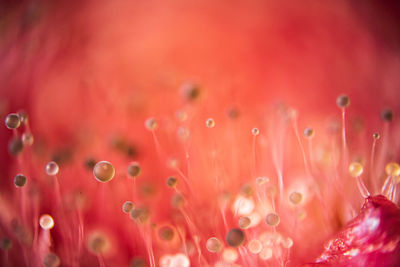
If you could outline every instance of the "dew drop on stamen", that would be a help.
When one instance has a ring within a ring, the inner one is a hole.
[[[34,138],[32,134],[30,133],[23,133],[22,136],[22,141],[23,145],[27,146],[31,146],[33,144],[34,140]]]
[[[145,126],[147,130],[151,131],[155,131],[153,130],[157,129],[158,125],[157,120],[156,122],[155,118],[148,118],[145,122]]]
[[[20,119],[20,125],[24,126],[25,125],[28,123],[28,114],[24,111],[20,111],[19,110],[18,115]]]
[[[374,133],[373,134],[373,138],[376,140],[380,139],[380,134],[376,132]]]
[[[258,128],[253,128],[252,131],[251,130],[253,136],[256,136],[260,134],[258,133],[260,133]]]
[[[59,258],[55,253],[51,252],[45,255],[43,259],[43,263],[45,267],[58,267],[61,263],[60,259]]]
[[[263,247],[261,242],[259,240],[255,239],[254,239],[250,241],[247,246],[250,252],[254,254],[256,254],[260,253]]]
[[[163,226],[158,230],[158,234],[161,240],[166,241],[171,241],[174,237],[174,231],[171,227],[167,226]]]
[[[177,179],[178,178],[173,177],[169,177],[167,180],[167,186],[172,188],[176,187],[178,182]]]
[[[212,237],[207,240],[206,245],[207,250],[212,253],[217,253],[221,252],[222,248],[223,248],[223,244],[222,243],[219,239],[215,237]]]
[[[225,248],[223,251],[222,256],[223,260],[229,263],[234,263],[238,258],[238,254],[236,250],[232,248]]]
[[[11,129],[16,129],[20,126],[21,122],[19,115],[15,113],[8,114],[5,120],[5,124],[7,128],[13,130]]]
[[[19,174],[17,175],[16,175],[14,179],[14,183],[16,187],[22,187],[26,184],[27,180],[27,179],[24,175],[20,174]]]
[[[134,204],[130,201],[125,201],[122,206],[122,211],[125,213],[130,213],[134,208]]]
[[[389,162],[385,167],[385,171],[388,176],[393,176],[391,177],[400,176],[400,165],[398,163],[394,162]]]
[[[180,194],[176,194],[172,196],[171,201],[171,206],[177,209],[178,209],[184,206],[185,202],[185,201],[182,195]]]
[[[313,128],[309,127],[308,127],[306,128],[305,128],[303,133],[306,139],[307,138],[309,139],[313,138],[314,134],[314,132]]]
[[[283,238],[281,241],[281,243],[284,248],[291,248],[293,245],[293,240],[289,237],[285,237],[287,238]]]
[[[8,148],[9,149],[9,153],[13,156],[17,156],[22,153],[24,147],[23,143],[21,139],[17,137],[15,137],[10,140]]]
[[[133,178],[138,177],[141,173],[141,168],[139,163],[137,162],[134,162],[130,163],[130,164],[127,169],[127,173],[129,177]]]
[[[390,122],[393,121],[394,115],[392,110],[388,108],[381,110],[381,119],[386,122]]]
[[[300,204],[303,198],[302,194],[298,192],[295,191],[293,192],[289,195],[289,199],[290,201],[293,205],[297,205]]]
[[[130,213],[130,217],[137,223],[138,223],[142,224],[148,222],[148,221],[150,217],[149,211],[145,208],[134,208]]]
[[[53,161],[52,161],[46,164],[46,166],[45,170],[46,170],[47,175],[52,176],[53,176],[57,175],[59,171],[59,167],[57,163]]]
[[[229,230],[227,234],[226,235],[226,241],[230,247],[237,247],[242,245],[243,244],[245,240],[245,236],[244,232],[240,229],[236,228],[232,228],[234,229]]]
[[[336,103],[339,108],[345,108],[349,106],[350,104],[350,100],[348,96],[346,95],[340,95],[337,99]]]
[[[108,182],[112,180],[115,174],[115,170],[113,166],[110,162],[106,161],[101,161],[97,163],[96,164],[93,169],[93,173],[96,180],[103,183]]]
[[[45,214],[41,216],[39,220],[39,223],[42,229],[47,230],[52,229],[54,226],[54,222],[53,218],[49,215],[47,214]]]
[[[103,233],[97,232],[93,232],[88,235],[87,244],[89,251],[90,251],[95,254],[102,254],[106,253],[109,249],[110,248],[110,244],[108,239]]]
[[[266,221],[269,226],[271,226],[275,227],[279,225],[280,221],[280,217],[275,213],[269,213],[266,217]]]
[[[206,120],[206,126],[209,128],[214,128],[215,126],[215,121],[211,118],[210,118]]]
[[[361,163],[357,162],[352,162],[349,166],[348,170],[350,175],[355,178],[360,176],[363,172],[363,165]]]
[[[266,183],[267,182],[269,182],[269,178],[265,177],[258,177],[256,178],[256,182],[258,185],[262,185]]]
[[[240,217],[238,221],[238,226],[242,229],[246,229],[250,226],[251,222],[251,219],[249,217],[243,216],[245,217]]]

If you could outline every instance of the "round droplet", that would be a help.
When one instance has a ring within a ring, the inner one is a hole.
[[[53,218],[49,215],[47,214],[45,214],[41,216],[39,220],[39,223],[42,229],[47,230],[52,229],[54,226],[54,222]]]
[[[22,143],[26,146],[31,146],[33,143],[34,142],[34,138],[32,134],[30,133],[23,133],[22,136]]]
[[[174,235],[174,231],[171,227],[167,226],[163,226],[158,230],[158,234],[161,240],[166,241],[171,241],[173,239]]]
[[[225,248],[223,251],[222,256],[223,260],[229,263],[234,263],[238,258],[238,254],[236,250],[232,248]]]
[[[136,208],[131,211],[130,216],[136,223],[138,223],[142,224],[148,222],[148,221],[150,217],[149,211],[145,208]]]
[[[189,267],[190,265],[190,261],[188,257],[185,254],[181,253],[177,253],[173,258],[172,262],[170,266],[173,267]]]
[[[207,240],[206,245],[207,250],[212,253],[217,253],[221,252],[222,248],[223,248],[223,244],[222,243],[219,239],[215,237],[212,237]]]
[[[0,240],[0,248],[4,251],[10,250],[12,247],[12,242],[9,238],[5,237]]]
[[[115,170],[113,166],[110,162],[106,161],[101,161],[97,163],[96,164],[93,169],[93,173],[96,180],[100,182],[108,182],[112,180],[115,174]]]
[[[350,100],[348,96],[344,95],[340,95],[337,99],[337,101],[336,102],[339,108],[345,108],[349,106],[350,102]]]
[[[47,254],[46,254],[43,260],[43,263],[45,267],[57,267],[59,266],[61,262],[59,258],[55,253],[51,252]]]
[[[268,260],[272,258],[273,254],[272,248],[268,247],[264,247],[260,253],[259,256],[262,260]]]
[[[269,213],[266,217],[266,221],[269,226],[271,226],[275,227],[279,225],[280,221],[280,217],[275,213]]]
[[[100,232],[95,232],[97,231],[90,233],[87,240],[87,244],[88,248],[92,253],[97,254],[102,254],[106,253],[109,249],[110,247],[110,243],[107,237],[107,236]]]
[[[376,140],[380,139],[380,134],[376,132],[376,133],[373,134],[373,138]]]
[[[258,177],[256,178],[256,182],[258,185],[262,185],[268,182],[269,182],[269,178],[265,177]]]
[[[400,165],[398,163],[394,162],[389,162],[385,167],[385,171],[388,176],[399,176],[400,174]]]
[[[292,204],[296,205],[300,204],[303,198],[302,194],[298,192],[293,192],[289,195],[289,199]]]
[[[19,174],[17,175],[16,175],[14,179],[14,183],[16,187],[22,187],[26,184],[27,180],[27,179],[24,175],[20,174]]]
[[[19,115],[15,113],[8,114],[5,120],[5,124],[8,129],[17,129],[20,125],[21,123]]]
[[[206,126],[209,128],[214,128],[215,126],[215,121],[211,118],[210,118],[206,120]]]
[[[47,175],[52,176],[53,176],[57,175],[59,171],[59,167],[57,163],[53,161],[52,161],[48,163],[47,164],[45,169],[47,174]]]
[[[28,114],[24,111],[19,111],[18,113],[18,117],[19,115],[21,125],[26,125],[28,121]]]
[[[245,236],[244,232],[241,229],[235,228],[229,231],[226,236],[226,242],[227,242],[229,246],[236,247],[237,247],[243,244],[245,240]]]
[[[392,110],[388,108],[381,110],[381,117],[383,121],[389,122],[393,121],[394,115]]]
[[[125,213],[130,213],[134,208],[134,204],[130,201],[125,201],[122,206],[122,211]]]
[[[200,90],[198,86],[196,84],[188,83],[182,87],[182,89],[183,95],[185,99],[189,101],[193,101],[197,99],[198,98],[200,94]]]
[[[283,238],[281,241],[281,243],[284,248],[291,248],[293,245],[293,240],[289,237],[285,237],[287,238]]]
[[[185,201],[182,195],[180,194],[176,194],[172,196],[171,201],[171,206],[178,209],[182,207],[185,203]]]
[[[309,127],[308,127],[304,129],[304,133],[303,131],[305,137],[309,139],[313,138],[314,134],[314,132],[313,128]]]
[[[241,190],[240,188],[240,192],[243,196],[250,197],[252,196],[254,192],[253,187],[249,184],[245,183],[247,184],[242,185]]]
[[[141,168],[139,163],[137,162],[133,162],[128,166],[127,171],[128,176],[133,178],[138,177],[141,173]]]
[[[8,148],[9,149],[9,153],[13,156],[17,156],[22,153],[24,146],[22,141],[21,138],[15,137],[10,140]]]
[[[251,130],[253,136],[255,136],[259,135],[259,129],[257,128],[253,128],[252,131]]]
[[[248,248],[251,253],[256,254],[260,253],[263,247],[262,244],[259,240],[255,239],[253,240],[251,240],[248,245]]]
[[[145,126],[147,130],[151,131],[155,131],[153,130],[157,129],[158,125],[157,120],[156,122],[155,118],[148,118],[145,122]]]
[[[251,222],[251,219],[245,216],[244,217],[240,217],[238,221],[238,226],[242,229],[246,229],[250,226]]]
[[[349,174],[353,177],[359,177],[363,172],[363,167],[361,163],[357,162],[352,162],[349,166]]]
[[[167,179],[167,183],[168,187],[176,187],[178,182],[177,180],[178,179],[174,177],[170,177]]]

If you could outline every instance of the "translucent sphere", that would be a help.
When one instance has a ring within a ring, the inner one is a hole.
[[[380,134],[376,132],[373,134],[373,138],[376,140],[380,139]]]
[[[176,187],[178,182],[177,179],[178,178],[173,177],[169,177],[167,180],[167,185],[170,187]]]
[[[303,198],[302,194],[298,192],[294,191],[296,192],[292,192],[289,196],[289,199],[291,203],[295,205],[300,204]]]
[[[109,251],[110,247],[110,242],[107,236],[101,232],[93,231],[95,232],[92,232],[88,235],[87,244],[88,249],[93,253],[98,254],[103,254]]]
[[[251,223],[251,219],[247,217],[242,217],[240,218],[239,219],[238,224],[241,229],[247,229],[249,227]]]
[[[344,95],[340,95],[337,99],[336,104],[337,102],[338,107],[343,108],[348,107],[350,104],[350,100],[348,96]]]
[[[349,166],[348,171],[349,169],[349,174],[353,177],[357,177],[361,175],[363,172],[363,168],[362,164],[361,164],[358,162],[352,162]]]
[[[101,161],[97,163],[96,164],[93,169],[93,173],[96,180],[103,183],[111,181],[114,177],[115,173],[115,170],[113,166],[110,162],[106,161]]]
[[[167,226],[163,226],[158,230],[158,234],[161,240],[165,241],[169,241],[172,240],[175,234],[173,229],[171,227]]]
[[[381,117],[383,121],[390,122],[393,120],[394,116],[393,111],[390,109],[386,108],[381,111]]]
[[[53,161],[52,161],[48,163],[47,164],[45,169],[47,174],[51,176],[57,175],[59,171],[59,167],[57,163]]]
[[[254,239],[249,242],[247,246],[250,252],[254,254],[256,254],[260,253],[263,247],[261,242],[258,240]]]
[[[122,209],[124,213],[130,213],[134,208],[134,204],[130,201],[125,201],[122,206]]]
[[[138,177],[141,173],[141,168],[139,163],[137,162],[133,162],[128,166],[127,171],[128,176],[133,178]]]
[[[33,144],[34,140],[34,138],[32,134],[30,133],[26,133],[22,134],[22,143],[26,146],[31,146]]]
[[[259,135],[259,129],[257,128],[253,128],[251,132],[253,133],[251,134],[255,136]]]
[[[399,176],[400,174],[400,165],[398,163],[394,162],[392,162],[388,163],[385,167],[385,171],[388,176]]]
[[[157,121],[153,118],[148,118],[145,122],[145,126],[147,130],[151,131],[155,130],[158,126],[158,125]]]
[[[212,128],[215,127],[215,121],[211,118],[210,118],[206,120],[206,125],[208,128]]]
[[[19,174],[14,178],[14,182],[15,186],[19,187],[23,187],[26,183],[27,182],[27,178],[23,175],[22,174]]]
[[[308,127],[304,129],[304,133],[303,131],[305,137],[311,139],[314,135],[314,130],[310,127]]]
[[[50,252],[51,253],[46,254],[43,260],[43,263],[45,267],[58,267],[61,263],[61,262],[58,256],[54,253]]]
[[[8,114],[5,120],[5,124],[8,129],[17,129],[20,125],[21,123],[19,115],[15,113]]]
[[[41,216],[39,220],[39,223],[42,229],[47,230],[52,229],[54,226],[54,222],[53,218],[49,215],[47,214],[45,214]]]
[[[207,240],[206,245],[207,250],[212,253],[217,253],[221,252],[222,248],[223,248],[223,244],[222,243],[219,239],[215,237],[212,237]]]
[[[226,242],[227,242],[229,246],[236,247],[237,247],[243,244],[245,240],[245,236],[244,232],[241,229],[235,228],[229,231],[226,236]]]
[[[280,221],[280,217],[275,213],[269,213],[266,217],[266,221],[269,226],[274,226],[274,227],[279,225]]]

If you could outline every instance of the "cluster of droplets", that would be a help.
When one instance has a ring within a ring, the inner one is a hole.
[[[174,176],[166,177],[166,186],[175,192],[171,199],[171,205],[181,212],[186,221],[189,232],[192,236],[191,241],[182,236],[178,227],[171,225],[163,225],[155,227],[157,239],[167,245],[173,242],[180,242],[186,244],[185,249],[161,255],[157,261],[153,253],[152,230],[148,227],[152,221],[148,208],[136,204],[134,198],[125,201],[122,205],[122,212],[130,217],[137,226],[141,234],[148,253],[148,260],[138,257],[134,258],[131,263],[131,267],[147,266],[147,261],[150,266],[181,267],[190,266],[192,261],[197,259],[199,265],[212,263],[216,266],[226,266],[236,264],[240,259],[243,264],[251,266],[256,263],[253,256],[263,261],[284,266],[290,261],[290,251],[295,244],[291,236],[285,235],[280,231],[279,226],[283,222],[280,214],[285,208],[282,203],[282,199],[285,194],[282,183],[277,186],[266,176],[255,177],[255,183],[256,191],[252,186],[244,185],[238,195],[233,196],[229,194],[224,195],[222,202],[232,203],[232,208],[236,225],[228,225],[225,221],[224,238],[220,236],[200,236],[195,233],[198,227],[186,212],[184,207],[186,199],[178,186],[178,178]],[[34,140],[29,128],[28,117],[24,112],[9,114],[5,120],[5,124],[14,134],[9,146],[9,153],[16,156],[21,153],[24,148],[32,145]],[[348,165],[348,175],[355,178],[361,196],[365,198],[371,195],[363,180],[364,167],[362,162],[358,161],[347,162],[346,116],[346,110],[350,104],[349,97],[342,95],[337,98],[337,106],[342,110],[342,129],[343,163]],[[398,201],[397,186],[400,181],[400,165],[395,162],[388,162],[385,168],[386,178],[379,192],[393,201]],[[112,245],[107,235],[99,231],[93,231],[87,234],[87,249],[98,256],[99,265],[104,266],[102,255],[105,255]],[[90,162],[94,178],[101,183],[108,183],[115,177],[116,171],[112,163],[108,161]],[[307,216],[305,210],[301,208],[304,203],[305,192],[295,189],[287,193],[286,203],[296,212],[294,217],[296,224]],[[297,111],[290,110],[286,113],[288,120],[293,121],[293,126],[303,153],[307,175],[311,176],[310,163],[304,151],[297,127]],[[41,229],[46,232],[47,239],[50,240],[50,231],[55,225],[53,217],[48,214],[42,214],[38,220]],[[158,121],[154,118],[150,118],[145,121],[145,128],[152,133],[156,147],[160,150],[156,131],[160,126]],[[60,265],[61,261],[56,253],[50,251],[42,258],[42,263],[47,267],[55,267]],[[126,172],[127,176],[135,180],[142,174],[142,168],[139,162],[131,162],[127,167]],[[44,168],[47,175],[54,178],[57,190],[59,167],[56,162],[50,160]],[[198,98],[199,92],[197,86],[187,86],[184,94],[191,100]],[[21,189],[27,184],[28,178],[22,174],[17,174],[14,179],[15,186]],[[303,136],[310,145],[315,135],[314,128],[306,127],[303,132]],[[0,243],[2,250],[7,251],[12,248],[11,238],[3,237]],[[382,119],[389,124],[393,119],[393,112],[387,108],[381,115]],[[261,133],[259,128],[255,127],[250,130],[255,145]],[[215,261],[210,262],[202,254],[203,249],[218,256]],[[186,128],[180,127],[177,134],[182,138],[187,138],[190,131]],[[212,117],[205,120],[206,127],[211,129],[216,127],[216,122]],[[372,133],[373,143],[372,157],[377,142],[382,136],[378,133]],[[179,171],[176,160],[169,160],[169,166]],[[231,118],[236,118],[238,114],[237,110],[232,110],[227,114]],[[185,120],[187,116],[181,112],[177,117],[181,120]],[[189,183],[185,174],[178,173],[183,177],[184,183]],[[21,127],[25,127],[22,134],[17,130]],[[60,198],[60,192],[56,192]]]

